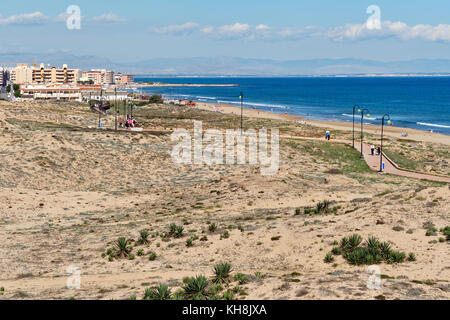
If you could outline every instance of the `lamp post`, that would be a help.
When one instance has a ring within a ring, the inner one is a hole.
[[[240,97],[239,97],[241,101],[241,136],[243,133],[243,101],[244,95],[243,97],[243,92],[241,92],[240,95]]]
[[[385,114],[382,118],[382,125],[381,136],[380,153],[380,173],[384,172],[383,171],[383,151],[383,143],[384,127],[385,119],[387,116],[388,120],[388,124],[392,123],[391,122],[390,116],[389,114]]]
[[[355,105],[353,108],[353,140],[352,145],[354,149],[355,147],[355,114],[356,110],[360,110],[360,109],[359,105]]]
[[[115,98],[114,105],[115,121],[115,131],[117,131],[118,123],[118,119],[117,114],[118,116],[117,100],[117,87],[115,87]]]
[[[358,110],[361,114],[361,160],[364,160],[363,149],[363,136],[364,138],[363,131],[363,126],[364,114],[367,113],[367,117],[370,117],[370,111],[368,109],[364,109],[362,110]]]

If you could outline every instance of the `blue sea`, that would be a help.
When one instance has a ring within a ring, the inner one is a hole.
[[[257,78],[208,78],[198,77],[192,78],[179,77],[175,78],[137,78],[136,81],[149,81],[176,84],[236,84],[240,87],[182,87],[144,88],[142,92],[160,94],[167,98],[192,100],[205,102],[240,105],[239,96],[243,91],[245,107],[263,110],[304,116],[308,119],[315,120],[325,120],[352,121],[352,111],[355,104],[370,110],[370,118],[366,119],[367,123],[380,124],[383,114],[389,114],[394,125],[400,127],[405,127],[441,133],[450,135],[450,77],[347,77]]]

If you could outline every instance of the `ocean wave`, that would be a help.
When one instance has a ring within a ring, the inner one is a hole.
[[[366,117],[368,116],[364,117],[364,119],[374,121],[379,120],[378,118]],[[342,116],[350,117],[354,117],[353,116],[352,114],[344,114],[346,113],[342,114]],[[359,115],[355,114],[355,118],[360,118]]]
[[[442,125],[438,124],[426,123],[418,122],[415,124],[425,126],[435,127],[442,128],[450,128],[450,126],[446,125]]]
[[[256,107],[269,108],[288,109],[290,109],[287,107],[282,105],[270,104],[258,103],[248,102],[244,102],[243,105],[246,106]],[[234,105],[240,105],[240,102],[238,101],[234,101],[218,100],[219,103]]]

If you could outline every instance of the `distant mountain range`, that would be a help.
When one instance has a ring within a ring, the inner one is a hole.
[[[450,59],[420,59],[405,61],[394,61],[388,62],[358,59],[318,59],[281,61],[266,59],[260,59],[225,57],[168,58],[158,58],[135,62],[114,62],[106,58],[95,56],[78,56],[64,52],[56,52],[52,53],[0,53],[0,65],[12,65],[19,62],[32,64],[36,58],[38,63],[43,63],[57,66],[67,64],[71,67],[87,70],[93,68],[103,68],[136,75],[161,75],[174,76],[179,75],[202,76],[314,76],[339,75],[352,75],[437,74],[450,74]]]

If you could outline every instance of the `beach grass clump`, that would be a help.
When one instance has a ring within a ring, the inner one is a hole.
[[[183,237],[184,232],[184,228],[183,226],[179,226],[174,223],[171,223],[169,227],[169,231],[168,235],[175,238],[179,238]]]
[[[437,234],[437,230],[438,232],[437,228],[433,227],[429,227],[431,228],[428,228],[426,232],[426,236],[436,236]]]
[[[199,276],[183,279],[185,284],[183,288],[184,292],[184,297],[188,299],[195,300],[203,300],[207,299],[209,295],[208,294],[207,290],[209,283],[205,276],[201,275],[197,275]]]
[[[248,279],[246,275],[241,273],[237,273],[234,277],[234,280],[238,282],[241,285],[243,285],[247,283],[248,281]]]
[[[384,261],[389,264],[398,263],[403,263],[406,259],[406,253],[397,251],[391,249],[391,245],[387,242],[381,242],[375,237],[369,237],[363,244],[363,240],[361,236],[357,234],[354,234],[349,237],[345,237],[341,239],[339,248],[335,247],[329,255],[338,255],[342,254],[343,258],[351,265],[368,265],[379,264]],[[415,254],[410,253],[407,261],[415,261]],[[327,254],[324,262],[331,262],[330,258]]]
[[[218,283],[220,284],[228,281],[230,277],[230,272],[231,274],[232,269],[231,265],[228,263],[219,263],[221,264],[217,264],[214,268],[215,277],[213,281],[214,283]]]
[[[140,244],[144,245],[149,243],[148,236],[149,238],[149,232],[146,230],[141,230],[140,233],[140,237],[138,241],[138,244]]]
[[[229,300],[227,301],[234,300],[234,294],[232,290],[229,290],[225,291],[222,295],[222,299],[225,300]]]
[[[450,226],[446,226],[446,227],[441,229],[440,232],[446,237],[446,241],[450,241]]]
[[[412,262],[415,261],[416,261],[416,257],[414,253],[410,252],[412,253],[409,253],[408,257],[408,261]]]
[[[213,223],[209,225],[208,228],[208,229],[210,233],[214,233],[217,229],[217,225],[214,223]]]
[[[226,229],[220,236],[220,240],[224,239],[228,239],[230,235],[228,231]]]
[[[317,203],[315,207],[310,207],[304,208],[304,214],[327,214],[332,213],[337,214],[338,210],[342,207],[338,206],[331,207],[331,202],[327,200],[323,200],[325,201],[319,202]],[[298,215],[297,212],[296,210],[296,215]]]
[[[161,284],[157,287],[151,288],[147,288],[145,291],[143,300],[171,300],[172,298],[172,294],[170,289],[167,285]]]
[[[112,248],[108,248],[106,252],[108,256],[109,261],[113,261],[116,258],[129,258],[131,254],[132,250],[132,248],[130,240],[129,240],[124,237],[120,237],[114,242],[114,246]]]
[[[326,263],[330,263],[334,261],[334,258],[332,253],[327,253],[324,259],[325,264]]]
[[[334,247],[331,252],[333,255],[341,255],[342,251],[341,248],[337,247]]]

